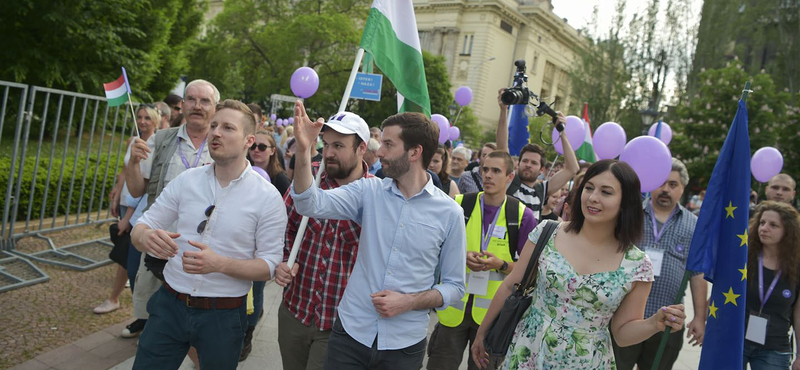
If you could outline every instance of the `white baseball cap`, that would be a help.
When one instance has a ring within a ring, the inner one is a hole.
[[[339,112],[330,117],[325,123],[323,127],[324,132],[325,127],[329,127],[339,133],[347,135],[354,134],[358,136],[363,142],[368,142],[370,138],[370,134],[368,125],[361,117],[354,113],[350,112]]]

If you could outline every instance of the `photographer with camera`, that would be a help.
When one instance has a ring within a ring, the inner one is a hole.
[[[562,143],[564,149],[565,167],[553,175],[550,179],[537,184],[536,181],[543,167],[545,152],[539,145],[528,143],[520,151],[516,175],[505,193],[518,199],[533,211],[537,221],[541,221],[541,209],[545,200],[553,193],[561,188],[578,173],[580,167],[573,149],[570,144],[563,129],[566,119],[562,113],[555,111],[527,88],[527,77],[525,73],[525,60],[517,60],[515,64],[517,68],[514,79],[514,86],[510,88],[501,88],[498,92],[498,104],[500,108],[496,134],[497,150],[509,151],[508,105],[526,105],[531,108],[535,108],[538,115],[546,114],[550,116],[555,129],[559,130],[559,139]],[[534,103],[532,97],[539,103]]]

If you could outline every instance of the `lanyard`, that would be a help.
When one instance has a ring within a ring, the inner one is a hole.
[[[177,138],[178,142],[178,147],[177,149],[181,158],[182,161],[186,169],[194,168],[197,167],[199,161],[201,156],[202,156],[202,152],[206,143],[206,139],[205,138],[200,147],[197,151],[196,157],[194,162],[191,168],[188,161],[182,152],[180,148],[180,137]]]
[[[489,226],[486,232],[483,231],[483,225],[481,225],[481,252],[486,251],[489,242],[492,237],[493,232],[499,216],[501,209],[499,208],[495,214],[493,220]],[[484,204],[483,194],[480,198],[481,214],[481,219],[482,223],[485,219]]]
[[[657,225],[656,215],[653,207],[651,203],[651,216],[655,240],[653,244],[657,244],[659,240],[664,233],[666,229],[667,225],[670,220],[676,213],[677,207],[674,208],[667,219],[664,223],[660,231],[658,230]]]
[[[764,292],[763,265],[762,255],[760,253],[759,258],[759,296],[761,303],[759,314],[761,313],[766,302],[771,295],[783,271],[778,270],[771,283],[765,295]]]

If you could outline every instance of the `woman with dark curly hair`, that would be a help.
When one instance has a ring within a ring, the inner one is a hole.
[[[791,365],[792,351],[789,330],[792,325],[797,337],[800,332],[791,322],[800,322],[800,307],[797,303],[798,291],[798,283],[800,279],[800,214],[789,204],[767,201],[759,205],[749,227],[747,278],[748,283],[746,308],[748,313],[744,349],[744,367],[749,363],[752,370],[779,369],[800,370],[800,361],[796,359]]]

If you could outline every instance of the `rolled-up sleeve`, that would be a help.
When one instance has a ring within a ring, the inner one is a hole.
[[[440,262],[441,272],[441,284],[437,284],[432,288],[439,291],[443,298],[443,306],[435,309],[440,310],[444,310],[449,306],[458,302],[462,299],[465,293],[465,272],[466,250],[466,233],[463,218],[460,214],[451,217],[451,221],[449,226],[447,236],[442,246]]]
[[[262,259],[269,265],[270,275],[271,280],[275,277],[275,270],[277,266],[283,259],[283,253],[285,232],[288,218],[286,214],[286,208],[282,199],[277,191],[270,193],[269,198],[264,202],[263,211],[259,219],[256,234],[256,243],[255,258]]]
[[[294,190],[294,182],[291,187],[290,193],[294,203],[296,211],[300,214],[311,218],[332,219],[346,219],[361,223],[363,196],[368,182],[375,179],[360,179],[335,189],[322,190],[315,186],[312,186],[302,193],[298,194]]]

